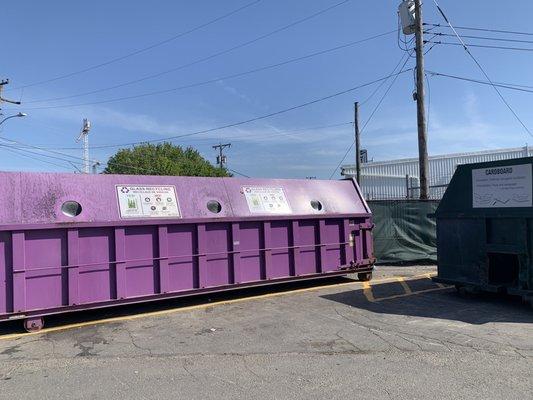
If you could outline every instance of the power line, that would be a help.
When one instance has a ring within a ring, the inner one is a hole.
[[[300,134],[305,133],[312,130],[317,130],[331,128],[353,124],[353,122],[341,122],[332,124],[318,126],[303,128],[281,131],[273,131],[276,133],[271,133],[263,135],[254,135],[252,139],[259,139],[275,137],[282,136],[291,136]],[[79,150],[79,147],[47,147],[41,149],[46,150]],[[245,135],[235,136],[229,136],[225,139],[236,141],[243,139],[249,138],[252,136],[249,134]],[[207,137],[209,138],[200,138],[195,140],[211,141],[215,138]],[[92,146],[91,149],[95,149]]]
[[[1,137],[0,139],[9,142],[16,144],[14,145],[3,145],[23,151],[32,154],[54,159],[65,161],[73,165],[76,164],[83,165],[83,158],[60,152],[54,150],[32,145],[28,144],[18,141]],[[153,170],[148,169],[144,168],[140,168],[133,166],[114,162],[113,164],[119,166],[135,169],[143,171],[153,172]],[[33,151],[26,149],[30,148],[47,153],[54,154],[54,156]],[[76,161],[69,160],[55,155],[66,157],[76,160]],[[92,163],[96,162],[96,160],[90,160]],[[102,165],[108,165],[107,164],[99,164]]]
[[[195,32],[240,12],[260,2],[262,0],[255,0],[229,12],[197,26],[161,41],[152,44],[148,46],[98,64],[93,65],[82,69],[47,79],[24,85],[11,89],[13,90],[26,88],[44,84],[56,81],[81,74],[93,70],[115,63],[136,55],[140,54],[158,47]]]
[[[244,139],[248,139],[253,138],[254,140],[261,139],[268,139],[281,136],[285,136],[290,137],[294,136],[308,133],[310,131],[338,127],[342,126],[353,125],[353,122],[343,122],[339,123],[314,127],[294,129],[295,130],[279,131],[274,131],[275,133],[268,134],[262,135],[255,135],[251,136],[251,134],[234,137],[228,137],[227,139],[232,141]],[[204,140],[212,140],[214,139],[208,138],[201,138]]]
[[[25,154],[21,151],[15,148],[12,148],[3,144],[0,144],[0,147],[4,150],[18,155],[22,157],[28,158],[34,161],[36,160],[44,163],[56,166],[61,168],[70,169],[65,166],[65,165],[45,160],[39,159],[29,155]]]
[[[478,31],[497,33],[511,34],[520,35],[533,36],[533,33],[529,32],[522,32],[518,31],[504,30],[484,28],[472,27],[460,26],[456,26],[455,29],[463,30]],[[447,25],[438,24],[430,23],[424,23],[424,25],[440,28],[442,27],[445,28],[451,28]]]
[[[132,142],[117,144],[96,146],[92,146],[91,149],[108,148],[124,147],[137,145],[147,143],[162,142],[185,137],[193,136],[246,124],[264,119],[298,109],[330,99],[377,83],[412,70],[412,69],[403,70],[375,80],[341,91],[291,107],[267,114],[241,121],[221,126],[179,135],[169,136],[165,138]],[[46,151],[46,149],[40,148],[38,149]],[[65,150],[70,148],[61,148]]]
[[[502,88],[524,92],[529,93],[533,93],[533,86],[520,85],[516,84],[505,83],[484,81],[471,78],[463,77],[455,75],[446,74],[432,71],[428,71],[426,72],[432,76],[438,76],[450,78],[475,83],[492,86],[493,85]]]
[[[486,45],[467,43],[469,44],[464,44],[469,47],[482,48],[496,49],[503,50],[526,51],[533,51],[533,48],[515,47],[506,46]],[[431,43],[437,45],[449,45],[460,46],[464,47],[462,43],[449,42],[441,41],[423,41],[426,43]]]
[[[233,141],[247,138],[260,139],[268,139],[273,137],[286,136],[292,136],[307,133],[308,131],[325,129],[330,128],[344,126],[353,124],[353,122],[343,122],[339,123],[319,126],[282,131],[275,131],[275,133],[268,134],[262,135],[255,135],[251,136],[250,134],[233,137],[233,136],[226,138]],[[214,140],[211,138],[202,138],[202,140]]]
[[[238,126],[265,119],[292,111],[334,98],[377,83],[394,76],[399,75],[412,70],[412,68],[406,70],[402,70],[396,73],[362,84],[325,96],[287,108],[259,116],[236,122],[212,128],[205,129],[184,134],[169,136],[164,138],[140,141],[117,144],[96,146],[91,147],[92,149],[103,148],[111,148],[131,146],[147,143],[163,142],[212,132]]]
[[[387,89],[384,93],[366,121],[360,131],[360,134],[362,134],[367,126],[370,122],[377,111],[381,105],[383,101],[390,91],[400,73],[396,73],[394,77]],[[351,151],[355,143],[355,139],[354,139],[342,158],[339,163],[333,171],[329,178],[331,180],[346,158]],[[401,68],[400,67],[400,72],[401,72],[409,60],[412,51],[407,53],[406,52],[407,56]],[[398,66],[397,64],[393,70],[394,72]],[[406,70],[407,72],[413,68]],[[401,60],[406,56],[404,55]]]
[[[22,142],[0,137],[0,139],[14,143],[14,145],[10,145],[0,144],[5,148],[17,149],[18,151],[41,156],[65,161],[73,165],[73,161],[64,158],[56,157],[52,157],[33,151],[27,150],[28,147],[44,152],[65,156],[77,160],[83,160],[82,158],[53,150],[78,150],[78,147],[58,148],[46,148],[35,145],[30,145]],[[271,137],[284,135],[288,133],[306,132],[310,130],[322,129],[352,124],[352,122],[345,122],[343,123],[339,123],[306,128],[301,128],[293,130],[284,131],[269,135]],[[114,162],[111,163],[115,166],[119,166],[129,168],[143,172],[151,173],[155,171],[148,168],[140,167]],[[100,163],[101,168],[105,168],[109,163]],[[77,161],[76,164],[82,165],[82,162]],[[213,139],[205,139],[209,141]],[[230,139],[235,140],[235,137]],[[249,135],[245,136],[249,138]]]
[[[471,35],[462,35],[462,39],[467,39],[486,40],[493,41],[507,42],[518,43],[529,43],[529,44],[533,43],[533,40],[507,39],[509,38],[499,38],[483,36]],[[456,36],[453,34],[444,33],[440,32],[435,32],[437,33],[431,33],[435,36],[454,37]],[[423,33],[427,33],[426,31]]]
[[[366,38],[312,53],[273,64],[256,68],[242,72],[185,85],[178,87],[143,93],[135,95],[125,96],[104,100],[73,104],[44,106],[25,108],[28,110],[58,108],[67,108],[107,103],[133,99],[162,94],[202,86],[220,81],[232,79],[275,68],[321,55],[336,51],[378,38],[394,33],[394,30],[375,35]],[[84,96],[82,95],[68,96],[29,101],[26,103],[38,103],[42,102],[62,100],[70,98]]]
[[[40,147],[27,144],[2,137],[0,139],[18,144],[18,146],[12,145],[0,144],[0,146],[8,147],[17,149],[17,150],[41,156],[55,159],[65,161],[73,165],[76,164],[83,165],[84,159],[79,157],[74,156],[64,153]],[[113,161],[112,164],[114,166],[118,166],[146,172],[150,173],[155,172],[153,169],[143,167],[139,167],[131,165],[120,163]],[[29,150],[27,150],[27,147],[33,148],[44,152],[61,155],[83,161],[73,161],[63,158],[46,154],[44,154]],[[99,163],[100,167],[104,168],[109,165],[109,162],[105,163]],[[91,162],[95,162],[95,160],[90,160]]]
[[[344,0],[298,20],[252,39],[237,45],[201,58],[191,62],[183,64],[173,68],[153,74],[118,84],[111,86],[73,95],[75,97],[98,93],[111,90],[130,85],[165,75],[191,66],[196,65],[215,58],[224,55],[252,44],[307,21],[342,5],[352,0]],[[65,96],[63,99],[72,97]]]
[[[23,148],[26,146],[35,147],[25,144],[21,144],[20,146],[5,144],[0,143],[0,147],[1,147],[5,150],[18,153],[21,156],[29,158],[33,160],[36,160],[64,168],[66,166],[49,161],[48,161],[35,158],[35,156],[42,157],[50,158],[55,160],[59,160],[68,163],[79,171],[81,170],[75,165],[83,166],[83,162],[68,160],[68,159],[40,153]],[[113,163],[117,165],[144,171],[152,171],[145,168],[140,168],[128,165]],[[78,158],[62,153],[58,153],[69,157]],[[9,139],[1,138],[0,139],[10,141]],[[41,149],[47,153],[48,150]],[[26,154],[32,154],[32,157]],[[106,164],[102,164],[105,166]]]
[[[402,65],[402,69],[398,72],[389,75],[363,84],[316,99],[291,107],[267,114],[241,121],[213,128],[206,129],[185,134],[158,139],[111,145],[95,146],[91,148],[106,148],[132,146],[140,144],[167,141],[175,139],[197,135],[233,127],[257,121],[305,107],[363,88],[390,78],[391,77],[395,77],[394,82],[399,75],[412,70],[412,68],[404,70]],[[26,146],[35,147],[37,146],[26,145],[20,142],[14,141],[13,142]],[[42,151],[48,151],[57,153],[59,152],[39,148],[38,149]],[[80,158],[68,155],[69,157]],[[59,153],[59,154],[66,155],[63,153]],[[136,167],[128,166],[134,168]]]
[[[267,114],[241,121],[213,128],[206,129],[185,134],[158,139],[110,145],[96,146],[92,147],[93,149],[98,148],[107,148],[133,146],[139,144],[169,141],[175,139],[197,135],[233,127],[238,126],[257,121],[298,109],[327,100],[374,84],[390,78],[391,77],[395,77],[394,82],[399,75],[412,70],[412,68],[405,70],[401,69],[400,71],[378,79],[350,88],[339,92],[316,99],[291,107]],[[59,154],[70,157],[81,159],[81,158],[54,151],[33,146],[9,139],[5,139],[16,143],[20,145],[32,147],[36,148],[42,151],[46,151]],[[128,167],[140,169],[144,170],[144,169],[131,166],[126,166]],[[116,165],[120,164],[114,163]]]
[[[360,103],[361,108],[363,106],[372,99],[375,95],[387,81],[388,80],[383,80],[369,96],[364,100]],[[397,69],[404,60],[405,54],[399,61],[396,65],[392,71],[396,71]],[[408,51],[406,51],[407,57],[409,57],[411,53],[412,55],[413,50],[412,49]],[[414,41],[411,38],[410,42]]]
[[[430,125],[430,121],[431,101],[431,91],[430,82],[428,76],[427,77],[428,72],[426,69],[425,74],[426,83],[428,90],[428,97],[427,116],[427,131],[429,132]]]
[[[424,56],[430,52],[437,44],[435,42],[429,49],[425,50],[424,54],[423,54]],[[435,33],[429,40],[425,40],[424,43],[426,43],[430,41],[435,37],[436,37]]]
[[[0,139],[9,142],[14,143],[14,144],[19,146],[26,147],[58,155],[71,158],[74,159],[83,161],[82,157],[75,156],[65,153],[60,152],[53,150],[40,147],[24,143],[16,140],[10,139],[4,137],[0,137]],[[93,161],[95,160],[90,160]]]
[[[247,178],[251,178],[250,176],[246,175],[235,170],[231,169],[228,168],[229,171],[241,176]]]
[[[439,5],[436,0],[433,0],[438,10],[446,22],[452,30],[463,47],[466,52],[475,63],[489,82],[496,92],[502,101],[511,112],[527,133],[531,136],[533,136],[531,132],[517,114],[509,103],[505,98],[497,87],[492,81],[488,75],[485,70],[479,62],[473,55],[470,51],[468,47],[452,25]]]
[[[81,161],[74,161],[59,157],[47,154],[44,154],[29,150],[19,147],[13,145],[5,144],[0,144],[0,146],[4,147],[13,148],[23,152],[31,154],[58,160],[64,161],[73,164],[83,165]],[[7,139],[3,138],[0,138],[0,139],[4,140],[8,140]]]

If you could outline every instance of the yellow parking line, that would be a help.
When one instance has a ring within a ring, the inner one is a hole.
[[[363,282],[363,293],[369,302],[374,302],[375,300],[370,283],[368,282]]]
[[[406,294],[412,294],[412,292],[410,288],[405,281],[405,279],[401,277],[398,277],[397,279],[399,283],[400,283]]]
[[[447,286],[443,284],[438,282],[433,282],[440,288],[446,288]],[[435,276],[437,275],[435,274],[429,274],[431,273],[427,274],[427,277],[430,279]]]
[[[369,302],[378,302],[420,294],[446,289],[449,287],[437,283],[438,288],[427,289],[413,292],[407,283],[407,281],[413,280],[424,277],[430,279],[437,274],[431,273],[425,273],[427,274],[416,275],[405,279],[405,277],[396,276],[386,280],[387,281],[396,281],[400,283],[405,293],[397,295],[389,296],[385,297],[375,298],[373,294],[371,285],[369,284],[363,287],[365,296]]]
[[[363,291],[369,301],[380,301],[380,299],[376,300],[373,296],[370,282],[353,281],[336,284],[324,285],[292,290],[247,297],[220,301],[170,309],[165,310],[148,312],[118,317],[114,317],[59,326],[56,327],[46,328],[36,332],[19,333],[0,336],[0,340],[5,340],[16,339],[28,336],[57,332],[84,327],[116,322],[130,321],[142,318],[151,317],[163,316],[181,312],[203,309],[210,307],[233,304],[249,301],[276,297],[293,294],[315,291],[330,288],[335,288],[352,285],[363,284]],[[372,284],[379,283],[383,283],[398,280],[398,276],[372,280]],[[428,276],[426,274],[409,277],[410,280]]]
[[[363,282],[363,293],[369,302],[377,302],[383,300],[399,297],[403,297],[424,292],[412,292],[411,288],[408,286],[407,281],[414,280],[422,278],[431,278],[437,275],[434,273],[426,273],[424,274],[416,275],[408,277],[394,276],[391,277],[373,280],[372,282]],[[373,294],[372,285],[376,283],[380,283],[395,282],[395,281],[399,282],[404,290],[405,294],[383,298],[376,299]],[[442,288],[446,288],[443,284]]]
[[[39,331],[23,333],[12,334],[0,336],[0,340],[14,339],[31,335],[35,335],[63,331],[83,327],[116,322],[129,321],[149,317],[169,315],[175,313],[203,309],[210,307],[233,304],[242,302],[269,298],[292,294],[314,291],[329,288],[334,288],[362,283],[358,281],[352,282],[348,282],[330,285],[325,285],[280,292],[234,299],[220,301],[209,303],[204,303],[192,306],[180,307],[165,310],[141,313],[133,315],[114,317],[65,325],[49,328],[45,328]]]
[[[388,300],[416,295],[430,292],[443,290],[448,289],[450,288],[448,287],[439,287],[437,288],[427,289],[413,292],[396,295],[375,299],[374,302],[379,302],[383,301]]]
[[[397,280],[402,279],[409,281],[422,278],[428,278],[430,279],[438,274],[434,273],[423,273],[425,274],[421,274],[409,276],[397,276],[397,275],[385,278],[375,279],[369,282],[371,283],[369,284],[379,283],[399,281]]]

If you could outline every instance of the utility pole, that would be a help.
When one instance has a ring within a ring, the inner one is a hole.
[[[425,76],[424,67],[424,51],[423,30],[422,7],[421,0],[414,0],[415,6],[415,27],[416,49],[416,90],[417,112],[418,137],[419,157],[420,193],[420,199],[424,200],[428,199],[429,191],[429,182],[428,180],[429,172],[427,142],[427,126],[425,110],[425,93],[424,80]]]
[[[223,150],[227,147],[231,147],[231,143],[229,143],[223,144],[221,143],[218,145],[211,146],[216,150],[217,149],[219,150],[219,154],[217,157],[217,166],[218,164],[220,169],[224,169],[224,166],[227,162],[227,157],[223,154]]]
[[[361,156],[360,141],[359,118],[359,103],[355,101],[354,106],[354,122],[355,144],[355,150],[356,172],[356,180],[359,185],[361,184]]]

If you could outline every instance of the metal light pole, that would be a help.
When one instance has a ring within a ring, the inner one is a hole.
[[[9,116],[0,121],[0,125],[2,124],[9,119],[19,117],[23,117],[27,116],[27,114],[22,112],[20,112],[14,115]]]

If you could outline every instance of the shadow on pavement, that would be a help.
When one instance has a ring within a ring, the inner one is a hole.
[[[368,289],[349,289],[338,293],[323,295],[321,297],[328,300],[376,313],[401,315],[442,319],[459,321],[472,324],[482,324],[494,322],[533,323],[533,308],[523,303],[519,297],[486,293],[476,295],[462,296],[451,287],[439,287],[429,279],[423,278],[403,282],[371,283]],[[407,284],[411,293],[406,292],[404,284]]]
[[[229,290],[222,292],[188,296],[179,298],[157,300],[136,304],[113,306],[95,310],[79,311],[47,316],[45,318],[45,328],[51,328],[65,325],[89,322],[103,319],[123,317],[193,306],[258,296],[268,294],[290,292],[295,290],[353,282],[353,280],[342,276],[340,277],[323,278],[274,284]],[[22,320],[0,322],[0,336],[10,334],[24,332]]]

